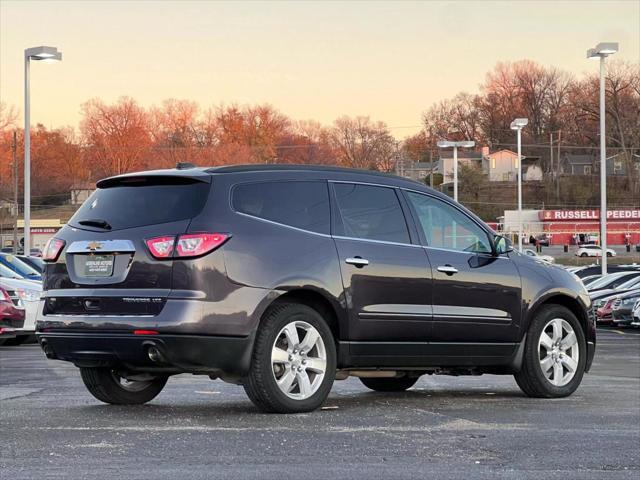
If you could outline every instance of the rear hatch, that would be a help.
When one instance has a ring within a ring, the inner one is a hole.
[[[161,311],[171,290],[173,261],[170,255],[166,258],[157,258],[164,245],[174,244],[172,239],[188,231],[190,220],[202,211],[209,195],[211,176],[195,169],[192,174],[178,175],[131,175],[111,178],[99,182],[96,190],[50,243],[50,251],[59,255],[54,263],[50,260],[46,263],[44,275],[45,300],[43,314],[48,315],[156,315]]]

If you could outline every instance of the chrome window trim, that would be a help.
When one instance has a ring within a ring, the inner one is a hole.
[[[319,236],[327,238],[332,238],[331,235],[304,229],[266,219],[264,218],[234,210],[232,210],[235,214],[239,215],[264,222],[270,224],[287,228],[301,232],[305,233]]]
[[[422,248],[421,245],[401,243],[397,242],[384,241],[380,240],[367,239],[355,237],[340,236],[334,235],[333,238],[340,240],[347,240],[367,242],[371,243],[380,244],[399,246],[411,247],[418,248]]]

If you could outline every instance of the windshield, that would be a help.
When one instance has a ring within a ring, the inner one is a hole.
[[[162,177],[158,178],[136,178],[122,181],[116,185],[97,189],[85,202],[68,223],[77,228],[87,229],[116,230],[189,219],[199,214],[207,200],[210,184],[187,178],[178,177],[174,178]]]
[[[0,263],[6,267],[16,272],[21,276],[26,278],[33,277],[39,277],[42,275],[37,270],[25,263],[15,256],[7,254],[2,254],[4,255],[0,255]]]
[[[636,286],[640,285],[640,273],[638,276],[631,279],[625,282],[618,286],[619,289],[629,289]]]
[[[21,276],[14,271],[8,268],[1,264],[0,265],[0,278],[22,279],[24,279],[25,278]]]

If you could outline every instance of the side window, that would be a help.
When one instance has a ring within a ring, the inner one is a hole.
[[[407,192],[409,200],[417,213],[419,223],[424,233],[428,246],[469,252],[484,253],[491,253],[492,251],[487,233],[466,215],[446,203],[432,197],[412,192]]]
[[[281,181],[244,184],[237,185],[233,190],[232,205],[236,211],[257,217],[306,230],[326,234],[330,234],[330,213],[328,187],[326,182],[316,181]]]
[[[411,243],[406,222],[398,199],[395,190],[391,188],[356,184],[336,183],[334,185],[338,207],[342,219],[343,231],[336,234],[349,237],[401,243]]]

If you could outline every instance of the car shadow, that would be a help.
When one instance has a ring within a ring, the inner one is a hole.
[[[329,415],[336,411],[340,412],[369,411],[373,408],[385,408],[386,404],[393,408],[440,408],[444,405],[453,405],[456,401],[465,405],[469,402],[490,402],[517,401],[525,403],[540,401],[527,397],[517,389],[502,388],[498,389],[473,389],[433,390],[421,388],[400,392],[348,391],[333,391],[320,409],[316,411],[298,415]],[[195,420],[200,418],[215,419],[242,417],[249,415],[268,417],[273,415],[261,412],[245,397],[221,394],[211,398],[209,403],[206,398],[197,397],[197,404],[192,400],[172,399],[171,403],[166,403],[169,399],[168,395],[161,395],[148,404],[127,406],[96,404],[68,407],[80,412],[95,414],[102,413],[109,416],[116,415],[122,418],[134,418],[138,420],[152,420],[156,418],[191,418]]]

